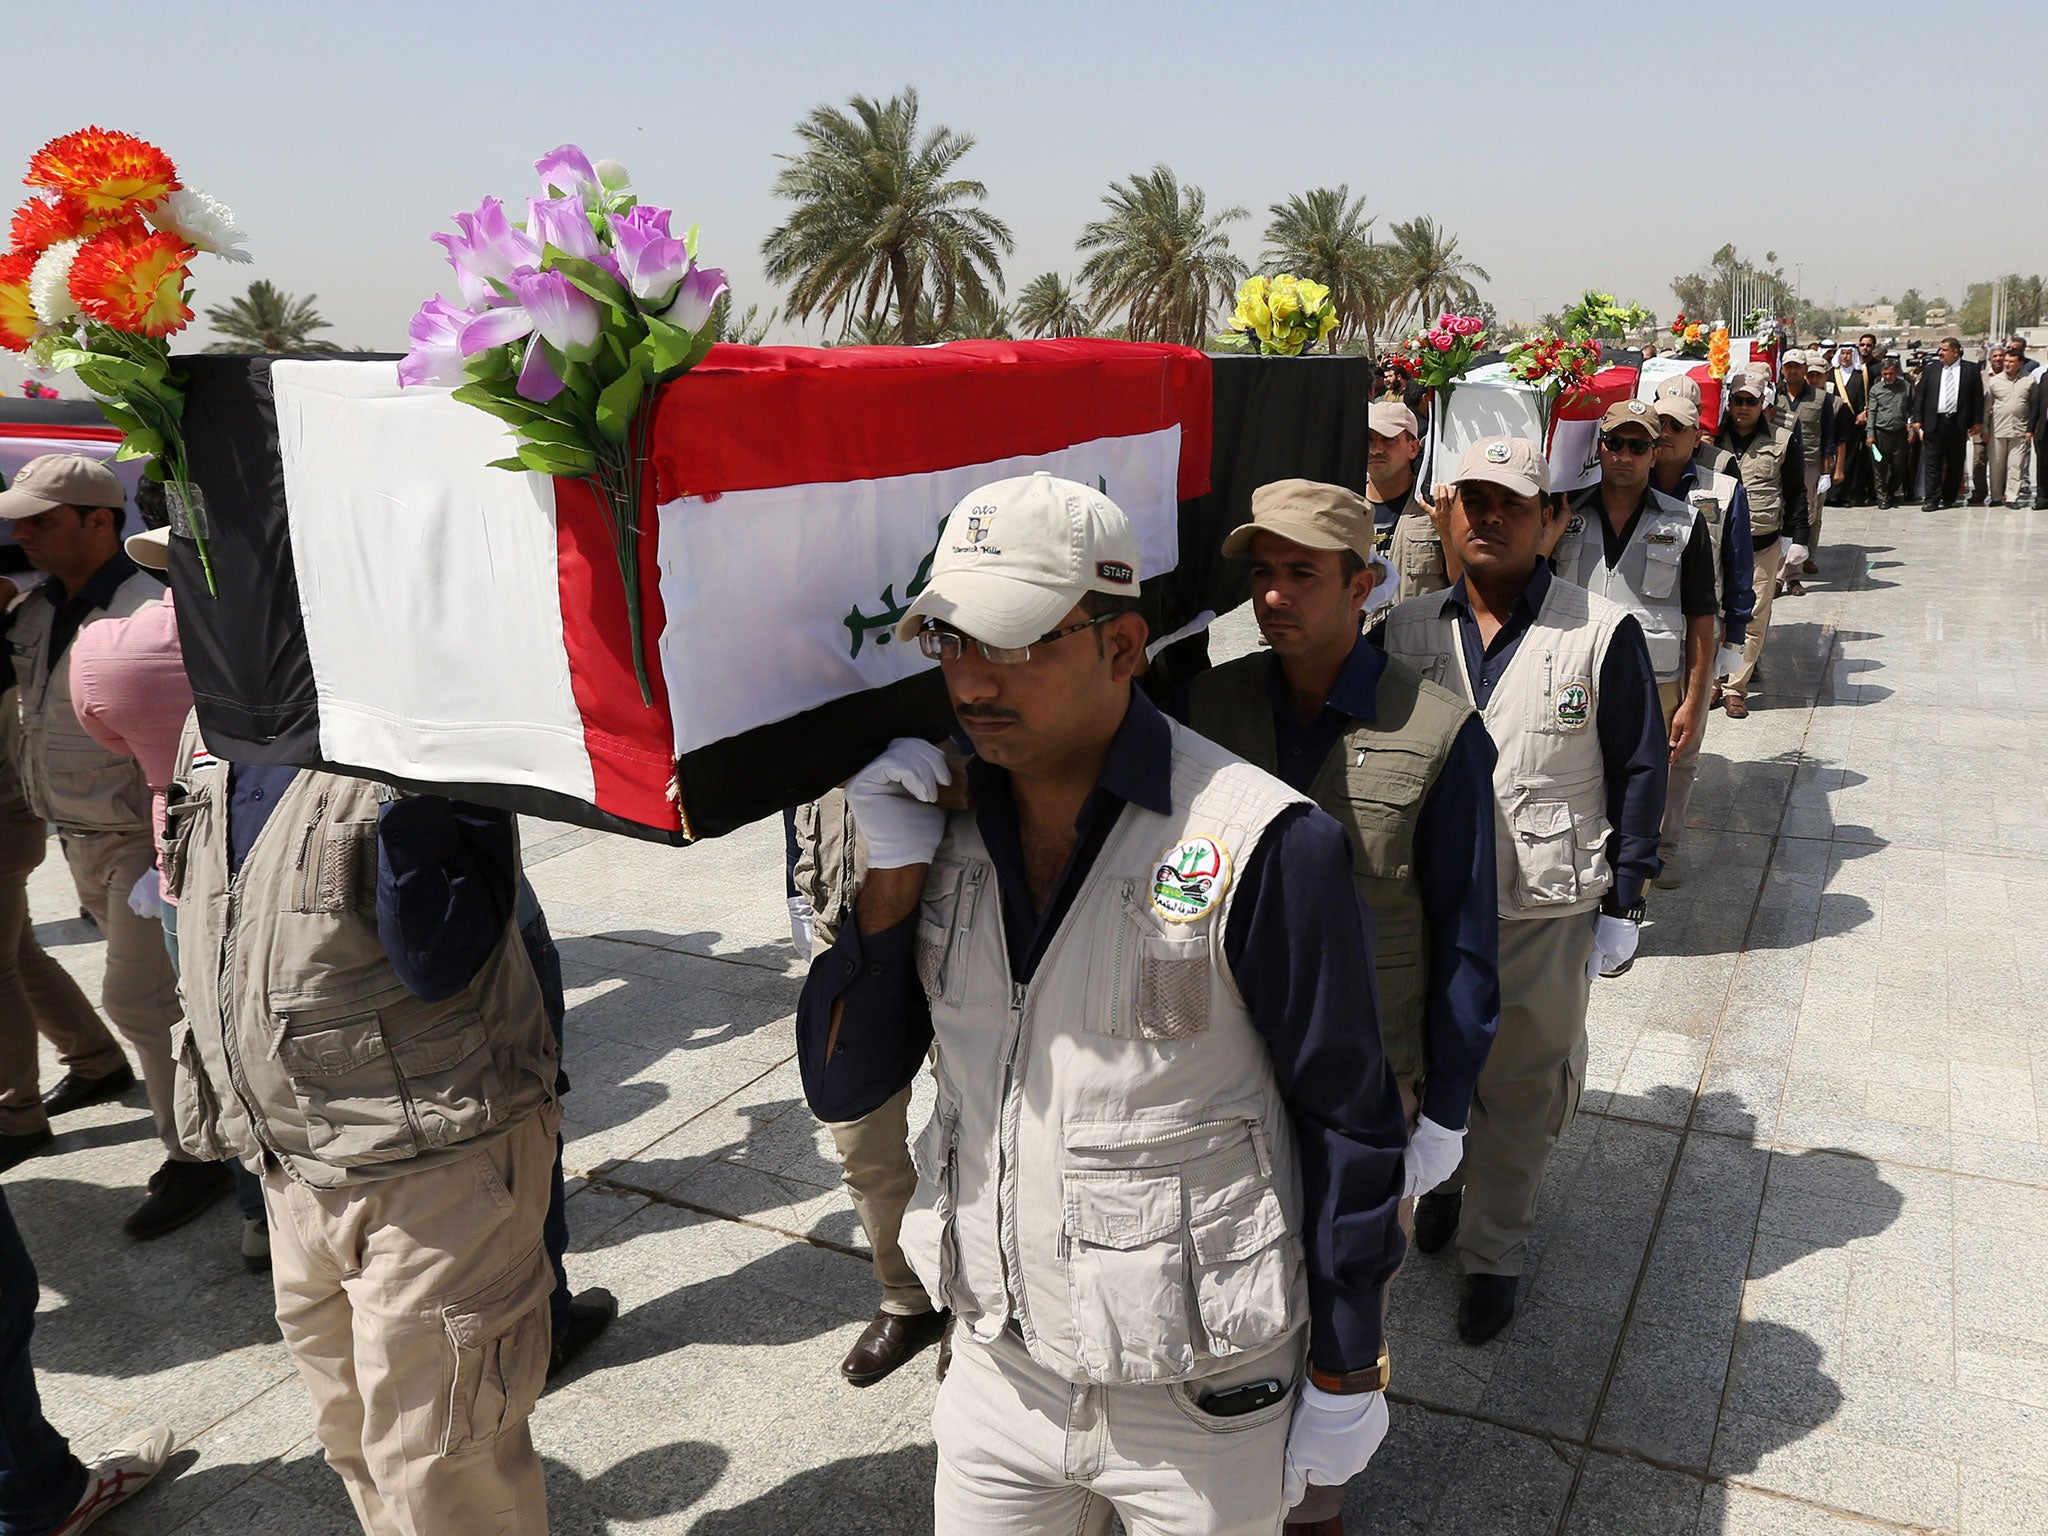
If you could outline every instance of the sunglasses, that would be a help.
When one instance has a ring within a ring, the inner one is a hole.
[[[1023,646],[1003,647],[972,639],[951,628],[934,623],[916,634],[919,648],[926,657],[941,661],[957,660],[971,644],[986,662],[1001,665],[1018,665],[1030,660],[1033,650],[1047,646],[1062,638],[1099,625],[1120,615],[1106,614],[1051,632]]]
[[[1640,456],[1651,452],[1655,445],[1651,438],[1609,433],[1601,435],[1599,441],[1602,447],[1614,452]]]

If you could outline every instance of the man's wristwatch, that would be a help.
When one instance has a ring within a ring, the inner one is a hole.
[[[1309,1382],[1322,1391],[1336,1395],[1346,1395],[1386,1391],[1390,1378],[1390,1355],[1384,1344],[1376,1365],[1372,1368],[1339,1374],[1326,1373],[1311,1364],[1308,1373]]]

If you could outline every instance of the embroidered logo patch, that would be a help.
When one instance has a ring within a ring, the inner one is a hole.
[[[1228,882],[1228,857],[1219,844],[1208,836],[1197,836],[1181,842],[1163,854],[1155,869],[1151,897],[1153,909],[1170,922],[1189,922],[1198,919],[1221,899]]]
[[[1555,719],[1558,727],[1564,730],[1575,730],[1585,728],[1590,714],[1590,694],[1584,683],[1575,681],[1566,684],[1557,690],[1554,700]]]
[[[1487,445],[1483,452],[1483,457],[1487,462],[1498,465],[1506,463],[1510,456],[1510,449],[1508,443],[1497,441]]]
[[[1571,516],[1566,526],[1564,537],[1569,539],[1583,534],[1586,525],[1586,520],[1583,514],[1574,512]]]

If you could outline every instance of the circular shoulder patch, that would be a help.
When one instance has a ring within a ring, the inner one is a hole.
[[[1504,442],[1495,442],[1490,444],[1485,448],[1483,456],[1488,463],[1501,464],[1506,462],[1510,456],[1510,447]]]
[[[1217,841],[1204,835],[1184,840],[1165,852],[1156,865],[1152,879],[1151,904],[1159,915],[1171,922],[1192,922],[1208,912],[1223,896],[1229,876],[1229,857]]]

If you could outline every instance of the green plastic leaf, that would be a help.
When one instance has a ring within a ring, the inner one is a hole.
[[[651,315],[647,320],[646,356],[653,372],[659,377],[666,378],[689,365],[691,354],[698,342],[697,335]]]
[[[633,417],[639,406],[645,390],[645,378],[639,370],[633,369],[623,374],[604,389],[599,398],[596,409],[597,425],[605,440],[615,444],[624,444],[629,432]]]
[[[588,436],[576,427],[552,420],[536,419],[521,429],[522,439],[533,443],[588,450]]]
[[[528,465],[517,457],[495,460],[491,461],[485,466],[518,473],[528,473]]]
[[[518,458],[528,468],[545,474],[577,477],[589,475],[595,470],[597,461],[593,454],[555,445],[522,443],[518,450]]]
[[[452,398],[481,410],[518,428],[523,428],[536,419],[536,413],[523,401],[505,398],[480,382],[457,387],[452,393]]]
[[[165,445],[161,435],[148,429],[129,430],[113,456],[117,461],[156,457],[162,453]]]
[[[613,309],[630,315],[633,311],[630,293],[616,278],[591,261],[566,255],[552,246],[547,246],[543,253],[544,265],[562,273],[577,288]]]

